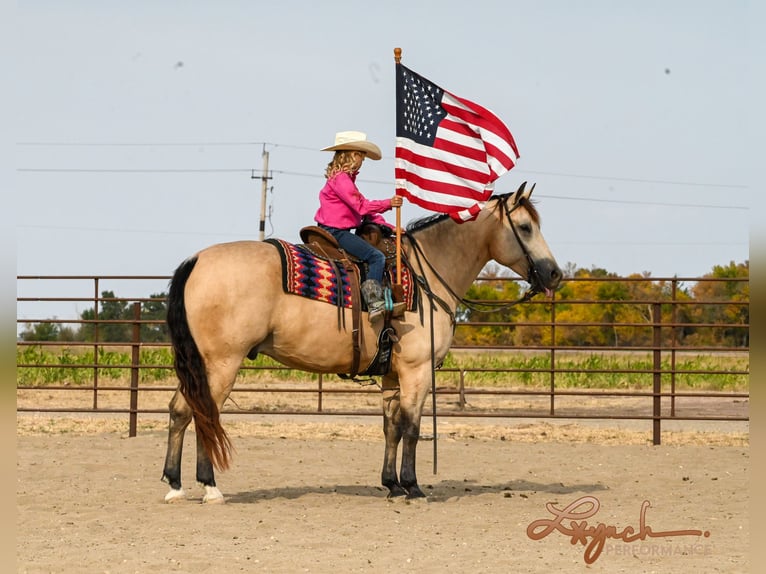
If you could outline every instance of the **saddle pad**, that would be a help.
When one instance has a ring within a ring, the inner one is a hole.
[[[280,239],[268,239],[264,241],[276,246],[282,262],[282,280],[283,288],[286,293],[293,294],[335,305],[351,308],[352,302],[350,280],[347,272],[339,262],[332,266],[330,261],[314,254],[303,245],[290,243]],[[412,283],[412,275],[408,267],[403,265],[401,279],[407,310],[414,311],[416,303],[415,294]],[[395,282],[395,267],[386,269],[390,282]]]
[[[282,263],[282,276],[283,288],[285,292],[336,305],[350,308],[352,306],[351,289],[348,274],[341,266],[339,276],[329,261],[318,257],[307,250],[295,245],[279,239],[267,239],[266,241],[278,248]]]

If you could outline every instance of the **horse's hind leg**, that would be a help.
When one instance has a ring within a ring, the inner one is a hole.
[[[197,482],[201,484],[205,490],[205,494],[203,498],[203,503],[223,503],[224,499],[222,494],[216,485],[213,466],[201,441],[199,433],[197,436],[197,453],[196,476]]]
[[[232,389],[242,360],[237,361],[233,360],[225,362],[215,370],[208,370],[208,378],[211,395],[218,408],[219,414]],[[214,469],[207,452],[202,443],[200,434],[197,434],[197,452],[196,475],[197,482],[205,488],[205,494],[203,498],[203,503],[224,503],[223,495],[216,485]],[[209,363],[216,364],[215,360]]]
[[[192,419],[192,411],[180,391],[176,390],[169,404],[169,426],[167,451],[163,473],[162,480],[170,485],[170,490],[165,497],[165,502],[172,502],[184,498],[185,494],[181,484],[181,461],[185,431]]]

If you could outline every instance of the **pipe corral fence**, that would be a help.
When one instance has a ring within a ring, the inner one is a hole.
[[[500,419],[626,419],[646,421],[654,444],[660,444],[663,420],[749,422],[749,301],[748,278],[608,277],[568,277],[567,284],[588,283],[599,297],[567,298],[539,296],[512,309],[529,308],[512,320],[471,320],[477,316],[458,313],[455,340],[447,362],[435,371],[437,416],[444,417],[494,417]],[[165,292],[170,276],[32,276],[17,276],[17,321],[20,334],[17,339],[17,412],[125,414],[129,421],[129,436],[136,436],[138,416],[167,413],[166,405],[176,388],[169,342],[163,340]],[[245,361],[222,415],[381,415],[379,392],[374,380],[357,382],[292,370],[267,360],[265,365]],[[614,333],[612,344],[596,344],[572,333]],[[700,289],[701,296],[689,297],[688,286],[704,284],[721,289]],[[520,282],[518,278],[481,278],[477,282]],[[499,334],[514,333],[518,341],[497,343]],[[615,285],[626,287],[618,298],[612,298]],[[117,289],[133,293],[129,296],[113,296]],[[585,310],[598,308],[597,321]],[[434,416],[428,405],[423,416]],[[622,330],[634,336],[619,336]]]

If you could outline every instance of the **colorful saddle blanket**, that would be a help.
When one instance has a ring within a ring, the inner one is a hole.
[[[348,271],[339,264],[333,265],[330,260],[316,255],[303,245],[290,243],[280,239],[266,239],[265,241],[275,246],[279,252],[282,263],[282,283],[285,292],[348,308],[352,307],[351,285]],[[413,285],[411,270],[403,264],[401,279],[407,310],[414,311],[416,307],[416,290]],[[396,269],[395,265],[385,268],[390,284],[395,283]],[[366,273],[361,269],[361,281]]]

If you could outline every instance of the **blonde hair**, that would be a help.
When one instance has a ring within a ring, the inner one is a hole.
[[[328,164],[325,171],[325,177],[328,179],[341,172],[352,173],[357,167],[357,163],[356,154],[360,154],[364,156],[363,152],[348,150],[339,150],[334,153],[332,160]]]

